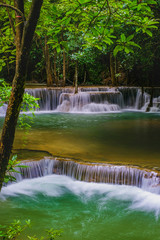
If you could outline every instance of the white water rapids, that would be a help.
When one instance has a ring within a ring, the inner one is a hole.
[[[104,183],[108,183],[114,185],[126,185],[135,186],[144,190],[150,192],[157,194],[160,194],[160,179],[159,174],[153,171],[145,170],[127,166],[120,166],[104,164],[85,164],[76,162],[69,160],[60,160],[49,158],[45,158],[39,161],[25,162],[21,164],[29,167],[25,168],[18,168],[17,170],[21,172],[21,174],[13,173],[13,175],[17,180],[19,182],[25,179],[29,179],[41,177],[54,174],[58,175],[67,176],[71,177],[74,180],[89,182]]]
[[[96,113],[113,112],[117,112],[125,110],[137,110],[146,111],[150,101],[150,89],[146,88],[143,95],[140,88],[134,87],[121,87],[117,88],[101,87],[98,88],[94,87],[88,88],[79,88],[79,92],[76,94],[74,94],[74,88],[54,89],[29,89],[26,91],[37,98],[40,98],[39,103],[40,107],[39,111],[45,111],[67,112],[76,113]],[[154,90],[153,107],[149,110],[152,112],[160,112],[160,89],[158,88]]]
[[[47,196],[56,197],[62,196],[68,192],[70,192],[75,195],[79,197],[83,201],[88,201],[92,199],[96,195],[100,195],[100,201],[99,208],[108,201],[115,200],[130,202],[129,209],[148,212],[154,212],[157,217],[160,213],[160,195],[148,192],[142,189],[133,186],[117,185],[97,183],[90,183],[78,181],[66,176],[54,175],[50,175],[43,177],[34,179],[30,179],[24,180],[15,184],[13,184],[3,188],[0,196],[3,201],[10,196],[14,196],[23,195],[31,196],[32,198],[38,194],[42,194]]]
[[[119,87],[115,88],[103,87],[80,87],[78,93],[74,95],[74,88],[64,88],[44,88],[26,89],[27,92],[40,100],[38,101],[40,108],[35,111],[40,112],[59,112],[82,113],[94,113],[117,112],[127,110],[146,111],[147,108],[150,102],[150,96],[151,90],[150,88],[146,88],[143,94],[140,88],[136,87]],[[154,91],[153,101],[153,105],[150,110],[152,112],[160,112],[160,88],[155,88]],[[6,105],[0,108],[0,115],[4,115],[6,109]]]

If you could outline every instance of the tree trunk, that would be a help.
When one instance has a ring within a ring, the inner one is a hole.
[[[16,41],[16,64],[18,64],[18,60],[20,56],[21,43],[22,39],[24,24],[24,23],[21,16],[20,16],[18,12],[16,12],[15,17],[16,29],[16,33],[15,37],[16,35],[15,41],[16,39],[15,43]],[[15,0],[14,3],[15,3],[15,7],[18,9],[24,14],[24,1],[22,0]]]
[[[144,86],[142,84],[141,89],[141,94],[142,92],[141,101],[141,108],[143,106],[144,102]]]
[[[75,94],[79,93],[78,92],[78,61],[76,61],[75,66]]]
[[[16,67],[15,74],[12,85],[12,90],[6,114],[5,121],[3,126],[1,139],[0,144],[0,189],[1,189],[3,182],[9,159],[13,144],[15,133],[16,126],[20,110],[21,104],[23,99],[23,95],[25,87],[25,77],[26,73],[27,65],[31,44],[39,16],[41,7],[43,0],[33,0],[27,22],[23,25],[23,29],[21,24],[17,25],[16,30]],[[23,0],[15,0],[15,5],[16,3],[17,8],[23,9]]]
[[[63,49],[63,87],[65,87],[66,83],[66,58],[65,49]]]
[[[66,59],[66,79],[69,80],[69,56],[67,54]]]
[[[57,52],[55,47],[54,52],[54,71],[53,69],[54,73],[54,78],[56,85],[57,86],[58,86],[58,82],[57,73],[57,63],[56,65],[57,57]]]
[[[151,93],[150,102],[146,110],[146,112],[149,112],[151,108],[152,106],[153,108],[153,100],[154,88],[152,86]]]
[[[115,71],[115,67],[114,58],[111,52],[110,55],[110,72],[111,76],[112,86],[115,86],[116,84]]]
[[[114,58],[115,72],[115,85],[118,85],[118,79],[117,75],[118,71],[118,65],[117,58],[115,56]]]
[[[86,64],[84,64],[84,76],[82,85],[85,85],[87,76],[87,73]]]
[[[49,52],[49,47],[47,43],[47,36],[45,36],[45,45],[44,52],[45,58],[46,68],[47,82],[47,86],[49,87],[53,85],[53,80],[52,73],[51,64]]]

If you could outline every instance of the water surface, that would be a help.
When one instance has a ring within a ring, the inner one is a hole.
[[[94,183],[88,183],[76,181],[66,176],[51,175],[44,177],[35,179],[25,180],[16,184],[3,188],[0,198],[0,224],[5,224],[7,225],[15,219],[31,219],[33,226],[33,230],[29,230],[23,235],[23,240],[26,239],[27,234],[38,235],[43,234],[46,228],[50,228],[63,229],[64,232],[61,239],[66,240],[128,240],[160,240],[159,236],[160,222],[159,218],[160,210],[160,195],[144,191],[136,187]],[[127,164],[156,169],[160,169],[160,149],[159,145],[160,127],[160,115],[156,114],[135,112],[121,112],[123,113],[101,114],[61,114],[57,113],[43,114],[37,114],[32,125],[32,129],[24,143],[24,131],[17,129],[14,147],[20,149],[41,150],[39,157],[47,154],[44,150],[56,156],[72,158],[82,161],[93,162],[101,162],[119,164]],[[35,152],[21,151],[20,157],[24,158],[37,159]],[[3,118],[0,118],[0,125],[2,126]]]
[[[104,162],[118,164],[125,164],[136,165],[149,168],[160,168],[160,149],[159,145],[160,127],[160,114],[149,114],[137,112],[122,112],[124,113],[102,114],[60,114],[56,113],[50,114],[37,114],[35,118],[25,146],[23,146],[23,141],[24,131],[18,130],[16,134],[16,138],[14,146],[16,148],[23,148],[47,151],[56,156],[78,159],[82,161],[99,162]]]
[[[159,234],[160,222],[159,218],[160,208],[160,195],[153,194],[137,188],[138,187],[121,186],[106,184],[88,183],[76,181],[66,176],[51,175],[45,177],[23,181],[19,183],[9,186],[2,190],[0,201],[0,224],[7,224],[14,219],[31,219],[33,226],[33,230],[29,230],[23,237],[24,240],[27,234],[43,234],[46,228],[50,228],[63,229],[63,234],[61,239],[66,240],[102,240],[106,239],[113,240],[138,240],[143,239],[148,240],[152,239],[159,240]]]

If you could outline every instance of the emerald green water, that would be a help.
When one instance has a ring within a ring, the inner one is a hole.
[[[62,240],[84,239],[88,240],[92,239],[97,240],[111,239],[125,240],[135,240],[143,239],[148,240],[152,239],[156,240],[160,239],[159,235],[160,221],[158,217],[160,209],[160,196],[143,191],[135,187],[120,186],[105,184],[87,183],[75,181],[67,177],[63,176],[52,175],[41,178],[24,181],[8,187],[9,188],[3,190],[1,195],[7,199],[5,201],[1,200],[0,209],[0,224],[8,224],[13,219],[31,219],[32,223],[33,229],[28,231],[21,239],[25,239],[26,234],[43,234],[46,228],[50,228],[63,229]]]
[[[144,240],[160,240],[160,222],[159,218],[160,210],[160,195],[153,194],[131,186],[120,186],[104,184],[79,182],[64,176],[51,175],[46,177],[28,180],[4,188],[0,196],[0,224],[8,224],[15,219],[31,219],[33,230],[29,230],[21,239],[26,239],[27,234],[35,234],[39,235],[44,233],[45,229],[53,227],[64,231],[61,239],[66,240]],[[66,157],[93,162],[97,161],[118,164],[127,164],[156,169],[160,169],[160,146],[159,142],[160,130],[160,114],[151,114],[126,112],[124,113],[83,115],[81,114],[40,114],[36,115],[32,129],[29,135],[25,146],[23,146],[23,138],[24,132],[20,130],[17,131],[14,147],[20,149],[27,149],[47,151],[56,156]],[[26,157],[33,159],[32,153]],[[0,124],[2,124],[3,119],[0,119]],[[24,150],[24,159],[26,154]]]
[[[153,168],[155,167],[160,168],[160,149],[159,145],[160,127],[160,114],[151,114],[131,112],[127,112],[125,113],[103,114],[96,114],[90,115],[86,114],[40,114],[35,116],[33,127],[28,136],[28,140],[25,146],[22,145],[22,142],[24,131],[18,131],[16,135],[15,148],[23,148],[47,151],[51,153],[55,156],[67,157],[77,159],[84,161],[97,162],[105,162],[117,164],[125,164],[136,165],[149,168]]]

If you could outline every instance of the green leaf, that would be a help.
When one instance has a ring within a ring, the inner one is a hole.
[[[114,50],[113,53],[114,56],[116,56],[118,52],[123,50],[123,47],[119,45],[117,45]]]
[[[128,42],[128,45],[131,45],[137,47],[141,49],[141,46],[132,41]]]
[[[134,34],[131,35],[127,37],[127,42],[133,39],[134,38]]]
[[[79,0],[80,5],[81,4],[84,4],[90,2],[90,0]]]
[[[56,48],[58,54],[59,53],[61,52],[61,48],[59,44]]]
[[[67,18],[64,22],[64,24],[68,25],[70,23],[71,19],[71,17]]]
[[[95,45],[93,45],[101,51],[102,51],[102,46],[97,44]]]
[[[121,36],[121,41],[124,42],[126,42],[126,38],[125,34],[121,34],[120,38]]]
[[[105,43],[110,45],[111,44],[114,42],[109,38],[105,38],[104,40],[103,38],[103,42],[105,42]]]
[[[126,46],[124,49],[127,54],[131,52],[132,53],[134,53],[134,51],[130,48]]]
[[[142,31],[141,30],[141,28],[139,26],[137,29],[136,27],[136,32]]]
[[[147,0],[147,4],[157,4],[157,2],[153,0]]]
[[[17,154],[13,155],[11,160],[14,161],[17,159],[17,155],[15,155]]]
[[[151,37],[152,37],[152,32],[148,30],[144,31]]]

